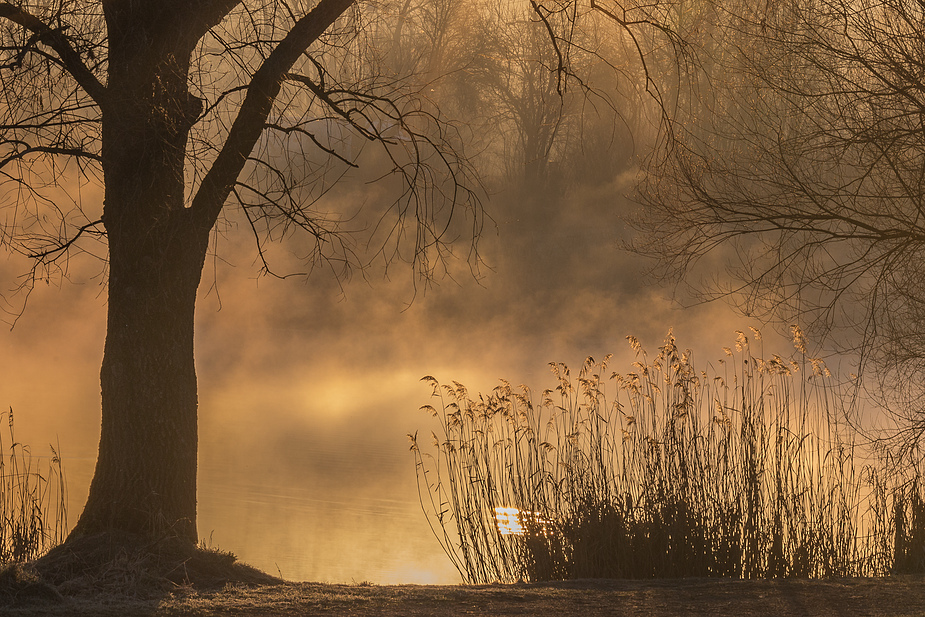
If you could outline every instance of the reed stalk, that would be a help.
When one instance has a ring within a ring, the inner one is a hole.
[[[9,409],[7,420],[9,446],[0,436],[0,564],[19,563],[33,560],[63,541],[68,529],[66,503],[66,480],[58,448],[50,446],[51,454],[44,469],[40,468],[40,463],[32,457],[31,448],[15,440],[13,410]]]
[[[681,351],[671,332],[651,362],[635,338],[628,338],[638,357],[630,373],[609,373],[610,355],[600,362],[588,358],[575,378],[563,363],[550,364],[556,387],[543,391],[536,404],[532,390],[503,381],[490,394],[473,396],[458,381],[443,386],[432,377],[423,378],[433,387],[434,404],[422,407],[437,420],[429,451],[422,450],[416,434],[411,436],[423,508],[441,545],[468,584],[596,577],[619,578],[712,576],[749,578],[782,577],[877,576],[895,572],[925,572],[925,511],[920,468],[904,474],[862,460],[855,434],[838,418],[834,379],[822,361],[807,357],[801,331],[794,329],[795,356],[762,358],[759,332],[741,333],[719,364],[697,371],[690,351]],[[516,531],[502,524],[504,518],[514,518]]]

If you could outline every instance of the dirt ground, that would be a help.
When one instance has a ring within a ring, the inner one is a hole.
[[[540,584],[472,586],[391,586],[288,583],[273,585],[229,585],[215,591],[201,591],[180,587],[158,598],[69,596],[62,599],[23,595],[0,609],[0,614],[15,617],[98,615],[104,616],[166,616],[203,617],[248,616],[263,617],[315,615],[390,616],[530,615],[540,617],[626,615],[654,616],[699,615],[744,617],[762,615],[789,616],[817,615],[844,616],[886,616],[915,615],[925,617],[925,578],[918,576],[864,579],[742,581],[725,579],[693,579],[636,581],[593,580]]]

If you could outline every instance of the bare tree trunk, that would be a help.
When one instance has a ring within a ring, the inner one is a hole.
[[[285,74],[305,50],[356,0],[322,0],[294,25],[254,75],[225,145],[194,196],[187,200],[184,168],[190,130],[202,113],[204,102],[189,93],[190,58],[199,39],[238,2],[234,0],[204,0],[194,3],[177,0],[109,3],[105,8],[109,47],[106,95],[102,99],[102,162],[106,189],[102,220],[108,236],[110,273],[107,335],[101,373],[102,421],[99,457],[88,500],[71,538],[112,531],[128,531],[151,539],[168,534],[196,543],[197,409],[197,386],[193,350],[195,301],[211,230],[236,179],[261,132]]]
[[[193,350],[195,300],[205,257],[211,224],[185,206],[184,162],[189,132],[201,109],[201,102],[188,92],[188,57],[197,37],[165,36],[144,20],[131,20],[121,33],[117,16],[110,16],[111,46],[107,103],[103,108],[103,166],[106,190],[103,217],[109,244],[109,283],[107,335],[101,372],[102,418],[99,456],[87,504],[71,537],[117,530],[154,538],[166,533],[196,542],[197,408],[197,386]]]
[[[146,536],[175,535],[196,542],[197,400],[197,385],[193,353],[193,333],[195,298],[205,253],[190,247],[201,243],[183,239],[190,235],[190,229],[184,229],[181,215],[162,228],[153,233],[149,242],[117,241],[110,236],[111,253],[120,256],[111,260],[107,335],[101,374],[102,402],[102,425],[98,461],[88,501],[74,533],[81,535],[116,529]]]

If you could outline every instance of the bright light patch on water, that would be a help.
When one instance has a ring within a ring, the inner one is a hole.
[[[520,521],[520,512],[517,508],[505,507],[495,507],[495,519],[499,532],[503,535],[522,535],[526,532]]]
[[[551,522],[539,513],[530,511],[523,511],[513,507],[495,507],[494,512],[495,523],[501,535],[524,535],[528,534],[539,535],[548,535]]]

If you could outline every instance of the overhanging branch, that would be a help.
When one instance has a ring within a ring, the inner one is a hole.
[[[38,262],[50,263],[56,260],[63,255],[79,240],[82,235],[86,234],[105,235],[105,231],[100,231],[98,227],[103,223],[102,218],[98,220],[88,223],[80,227],[72,237],[66,241],[44,250],[28,253],[26,256]]]
[[[20,25],[33,34],[36,39],[51,48],[57,55],[65,69],[97,104],[103,105],[107,89],[85,64],[78,53],[71,45],[63,29],[51,27],[38,18],[19,7],[7,2],[0,2],[0,17]]]
[[[250,154],[264,130],[267,119],[287,73],[298,59],[356,0],[321,0],[309,13],[297,21],[293,27],[255,72],[247,88],[247,93],[228,135],[226,141],[192,201],[191,213],[201,227],[207,229],[212,227],[232,189]]]

